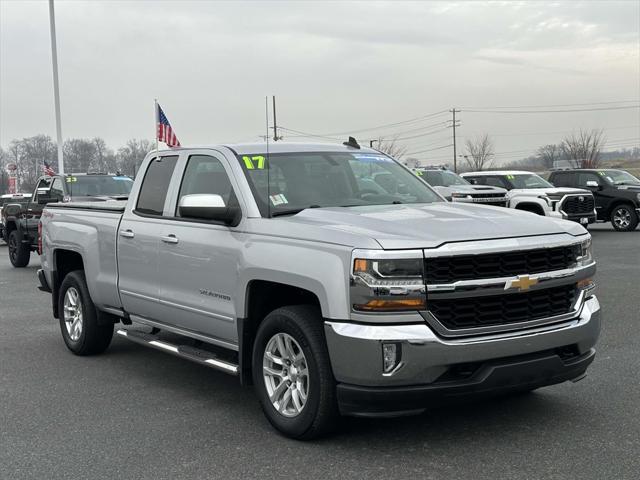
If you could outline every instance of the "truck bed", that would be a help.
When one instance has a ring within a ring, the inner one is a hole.
[[[63,203],[53,203],[47,205],[47,209],[58,208],[63,208],[99,211],[122,213],[124,212],[127,202],[123,200],[109,200],[111,201],[97,202],[85,202]]]
[[[116,249],[118,228],[126,205],[126,201],[106,201],[102,202],[56,203],[46,205],[41,219],[43,236],[43,265],[49,265],[44,274],[49,274],[54,268],[55,259],[53,253],[58,248],[69,251],[81,253],[85,272],[87,276],[87,285],[92,298],[97,307],[103,309],[117,309],[121,307],[117,286],[117,262]],[[52,283],[52,277],[46,280]]]

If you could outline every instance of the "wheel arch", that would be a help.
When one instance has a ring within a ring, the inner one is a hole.
[[[322,312],[320,297],[312,291],[302,287],[289,284],[266,280],[252,280],[247,284],[245,298],[245,315],[238,319],[239,364],[240,380],[243,385],[248,385],[252,383],[251,361],[254,342],[259,325],[269,313],[283,306],[296,305],[314,305]]]

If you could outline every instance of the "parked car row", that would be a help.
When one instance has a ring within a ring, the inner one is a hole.
[[[109,347],[115,329],[118,336],[238,377],[242,384],[252,384],[266,416],[275,428],[293,438],[313,438],[330,430],[342,415],[404,415],[469,395],[527,391],[556,383],[581,380],[594,358],[602,318],[593,280],[596,268],[589,233],[578,224],[482,204],[525,199],[544,206],[543,213],[560,218],[570,197],[591,197],[590,191],[554,187],[519,173],[503,172],[511,186],[473,185],[443,170],[421,172],[418,176],[387,155],[351,140],[342,145],[288,143],[219,145],[203,148],[176,148],[147,155],[127,201],[50,203],[52,185],[39,185],[28,208],[33,209],[11,230],[25,248],[40,244],[43,268],[37,272],[41,290],[51,293],[52,309],[67,348],[77,355],[99,354]],[[439,193],[419,177],[439,182]],[[16,266],[25,264],[18,252]]]
[[[548,181],[535,173],[523,171],[491,171],[469,172],[458,175],[444,167],[422,167],[413,169],[414,173],[422,178],[449,201],[456,202],[464,202],[507,207],[552,217],[575,221],[586,227],[595,221],[610,222],[617,231],[631,231],[636,229],[640,221],[640,180],[624,170],[610,169],[570,169],[551,172]]]

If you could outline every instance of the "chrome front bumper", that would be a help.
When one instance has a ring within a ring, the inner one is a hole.
[[[325,333],[334,375],[337,382],[356,386],[373,387],[394,387],[414,385],[430,385],[457,365],[484,362],[542,352],[569,346],[575,347],[580,356],[590,352],[598,339],[601,321],[600,304],[594,295],[586,300],[578,316],[562,323],[537,327],[521,331],[446,340],[436,335],[419,314],[407,318],[410,323],[395,325],[368,325],[327,320],[325,324]],[[398,342],[401,346],[401,365],[391,374],[382,375],[382,346],[383,342]]]

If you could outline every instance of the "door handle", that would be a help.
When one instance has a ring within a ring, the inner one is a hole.
[[[128,238],[134,238],[135,236],[134,232],[132,230],[128,229],[129,230],[120,230],[119,234],[120,234],[121,237]]]
[[[171,235],[161,237],[161,239],[164,243],[173,244],[177,244],[179,241],[177,237],[173,234],[169,234]]]

